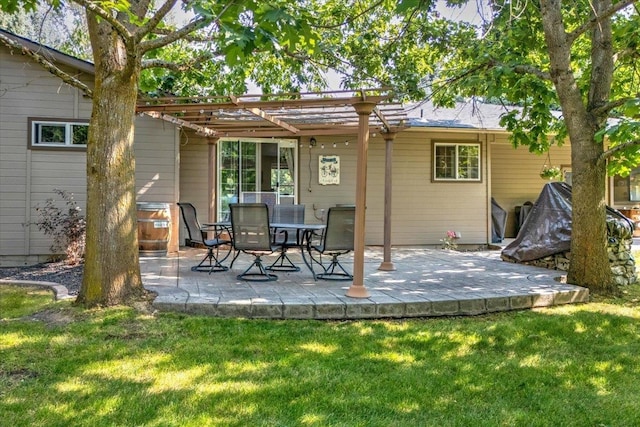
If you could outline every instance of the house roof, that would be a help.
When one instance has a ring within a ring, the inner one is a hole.
[[[6,37],[8,39],[25,48],[42,55],[51,62],[65,65],[90,74],[94,74],[95,70],[94,66],[91,62],[85,61],[73,56],[64,53],[60,51],[23,37],[19,36],[1,28],[0,29],[0,42],[2,37]]]
[[[464,102],[457,102],[454,108],[435,107],[432,102],[428,101],[412,104],[405,107],[411,127],[418,128],[442,128],[460,130],[465,129],[479,131],[496,131],[500,132],[505,131],[504,127],[500,125],[500,117],[507,112],[516,107],[506,107],[502,105],[484,103],[477,100],[471,100]]]

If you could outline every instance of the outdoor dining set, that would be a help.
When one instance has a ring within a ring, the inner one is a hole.
[[[353,280],[352,276],[338,258],[353,250],[354,238],[355,206],[338,206],[329,208],[325,223],[305,223],[304,204],[278,204],[271,207],[264,203],[240,203],[230,204],[230,220],[211,223],[199,223],[196,210],[192,203],[180,202],[179,205],[187,232],[186,246],[202,247],[207,250],[205,257],[191,270],[212,273],[229,271],[242,253],[253,256],[252,263],[236,278],[249,281],[266,281],[277,280],[277,276],[274,272],[298,272],[302,269],[291,260],[288,254],[288,250],[300,250],[304,263],[311,272],[315,280]],[[274,253],[278,256],[271,264],[265,265],[262,257]]]

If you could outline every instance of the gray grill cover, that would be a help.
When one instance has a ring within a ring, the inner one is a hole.
[[[519,262],[530,261],[570,250],[572,218],[571,187],[564,182],[553,182],[545,185],[529,214],[522,225],[515,240],[505,247],[501,253],[503,257],[513,259]],[[617,210],[607,207],[607,222],[615,221],[625,228],[633,227],[632,223]]]
[[[491,201],[492,227],[492,243],[500,243],[504,239],[507,217],[507,212],[500,206],[498,204],[492,196]]]

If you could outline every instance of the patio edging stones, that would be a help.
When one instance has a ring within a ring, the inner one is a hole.
[[[376,303],[368,299],[358,301],[354,304],[344,303],[314,303],[310,301],[305,303],[295,302],[268,303],[247,301],[232,303],[223,303],[194,298],[189,301],[179,297],[159,297],[151,304],[160,311],[171,311],[225,318],[278,319],[305,320],[370,319],[413,318],[457,316],[473,316],[500,312],[521,310],[584,302],[588,302],[589,294],[586,288],[572,290],[560,291],[539,295],[515,295],[511,297],[499,296],[484,298],[461,300],[442,300],[433,302],[425,301]]]

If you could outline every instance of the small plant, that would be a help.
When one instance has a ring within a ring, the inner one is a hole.
[[[442,243],[442,248],[445,249],[453,250],[457,249],[457,245],[456,241],[460,236],[457,232],[449,230],[446,234],[444,238],[440,240]]]
[[[540,173],[540,177],[544,179],[551,180],[557,180],[561,179],[562,175],[562,172],[560,168],[556,166],[544,166]]]
[[[65,203],[66,207],[62,208],[58,207],[53,198],[47,199],[43,207],[37,205],[36,210],[40,215],[40,220],[34,223],[44,234],[53,238],[53,242],[50,248],[54,254],[65,253],[67,263],[71,265],[80,263],[84,254],[85,242],[86,220],[80,213],[81,209],[77,205],[73,197],[73,194],[63,190],[55,189],[53,190]]]

